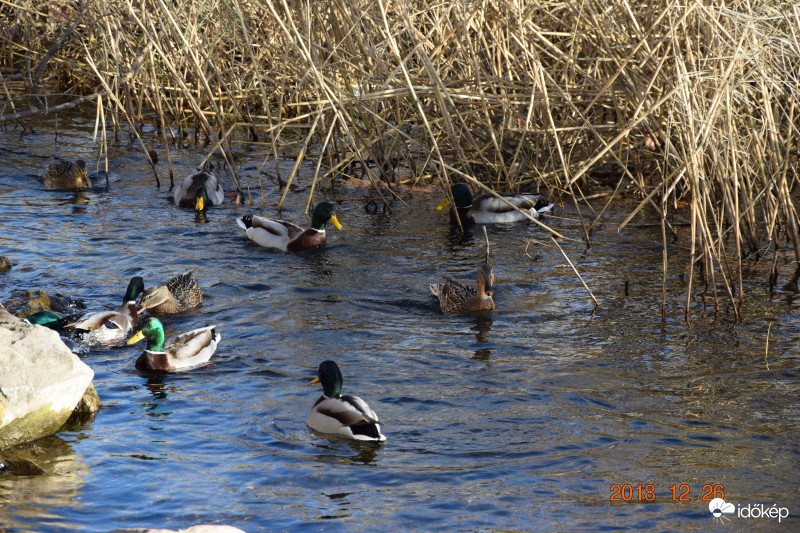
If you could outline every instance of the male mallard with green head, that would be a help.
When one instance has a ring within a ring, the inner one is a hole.
[[[136,276],[130,279],[122,304],[116,311],[106,311],[87,314],[77,321],[67,325],[67,328],[85,332],[83,340],[92,344],[111,344],[123,340],[127,333],[138,324],[139,320],[136,304],[137,297],[144,292],[144,283],[142,277]]]
[[[69,318],[61,313],[50,310],[44,310],[32,314],[25,317],[24,320],[30,324],[35,325],[40,325],[58,331],[66,327],[69,321]]]
[[[87,175],[86,164],[84,160],[78,160],[74,162],[63,159],[59,157],[55,157],[46,171],[44,177],[44,184],[45,188],[75,189],[88,188],[92,186],[90,180]]]
[[[194,207],[196,211],[201,212],[211,206],[220,205],[224,200],[224,190],[215,175],[211,171],[203,170],[185,178],[176,191],[173,200],[175,205],[183,207]]]
[[[138,357],[135,365],[138,370],[145,372],[161,372],[182,370],[197,366],[207,362],[215,352],[221,336],[215,329],[218,325],[199,328],[172,338],[164,345],[165,335],[163,325],[160,320],[154,317],[149,317],[144,322],[140,331],[128,340],[127,344],[133,344],[143,339],[147,339],[147,346],[144,352]]]
[[[196,308],[202,303],[203,297],[199,284],[193,273],[191,271],[175,276],[162,285],[145,290],[140,303],[140,313],[146,310],[151,314],[160,315],[181,313]]]
[[[321,383],[323,388],[323,394],[316,402],[307,416],[307,423],[310,428],[322,433],[338,435],[353,439],[380,443],[385,441],[386,437],[381,434],[378,417],[363,400],[355,396],[341,395],[343,379],[337,363],[330,361],[324,361],[319,365],[317,377],[310,383]]]
[[[255,215],[245,215],[237,219],[237,224],[244,229],[247,237],[252,241],[260,246],[293,252],[309,249],[326,243],[325,225],[330,223],[339,230],[343,229],[336,217],[333,205],[325,201],[317,205],[313,210],[311,228],[307,229],[285,221],[272,219]]]
[[[461,225],[504,223],[517,222],[528,219],[525,215],[511,207],[507,203],[491,194],[482,194],[474,198],[471,191],[466,185],[459,183],[451,186],[451,191],[456,208],[450,210],[450,218],[452,223],[457,224],[460,218]],[[539,214],[550,210],[553,206],[544,195],[520,194],[502,194],[501,196],[509,202],[534,218],[538,218]],[[438,211],[450,205],[450,200],[446,199],[437,206]]]

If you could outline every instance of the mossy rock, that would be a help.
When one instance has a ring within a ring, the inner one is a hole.
[[[11,446],[35,440],[54,433],[59,430],[70,416],[71,412],[65,409],[56,410],[52,404],[47,404],[37,409],[26,413],[24,417],[17,418],[10,423],[0,428],[0,446]]]
[[[4,256],[0,256],[0,272],[5,272],[11,269],[12,268],[12,264],[10,260],[6,257]]]
[[[93,420],[101,405],[101,400],[92,382],[87,388],[83,395],[65,424],[65,428],[77,428]]]
[[[24,318],[34,313],[51,309],[51,303],[47,294],[42,290],[37,290],[33,291],[14,291],[5,303],[6,309],[13,314],[21,318]]]
[[[4,307],[0,306],[0,388],[0,449],[38,439],[58,431],[70,417],[92,382],[94,372],[64,344],[57,332],[38,326],[31,325],[7,312]]]

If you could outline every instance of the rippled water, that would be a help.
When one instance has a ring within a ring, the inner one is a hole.
[[[10,531],[106,530],[138,526],[179,528],[199,523],[225,523],[248,531],[319,530],[353,531],[395,528],[424,531],[491,530],[796,530],[800,522],[800,411],[798,404],[800,301],[792,284],[770,290],[764,273],[747,282],[748,301],[744,321],[734,327],[725,304],[715,318],[712,301],[697,296],[690,326],[683,320],[684,286],[677,263],[668,278],[667,316],[661,320],[660,228],[616,228],[630,208],[620,203],[593,232],[593,248],[565,241],[563,246],[602,305],[596,310],[558,249],[532,244],[525,256],[527,239],[547,240],[544,231],[526,224],[490,228],[498,310],[486,316],[441,317],[427,287],[443,273],[472,280],[484,251],[482,233],[461,235],[434,208],[441,194],[410,192],[390,215],[366,213],[358,191],[343,189],[316,198],[346,198],[337,208],[344,231],[329,230],[328,247],[298,256],[265,250],[248,243],[233,220],[250,208],[229,203],[209,211],[207,224],[195,223],[193,212],[169,205],[134,143],[112,146],[110,184],[82,193],[43,190],[39,180],[53,152],[92,160],[91,118],[61,118],[57,143],[50,123],[35,124],[39,134],[0,130],[0,249],[16,266],[0,277],[0,302],[15,289],[39,289],[71,295],[93,309],[116,307],[131,276],[142,275],[149,286],[192,268],[206,295],[201,310],[167,320],[167,336],[210,323],[221,323],[222,342],[210,366],[149,380],[132,370],[142,346],[82,351],[81,358],[95,370],[95,386],[105,404],[92,424],[2,454],[30,458],[47,472],[35,477],[0,475],[0,527]],[[382,418],[387,443],[380,448],[324,439],[307,428],[304,417],[321,390],[309,384],[320,361],[331,358],[342,367],[345,391],[364,397]],[[782,521],[734,516],[718,527],[702,498],[704,485],[722,485],[727,502],[787,507],[791,517]],[[613,484],[653,485],[655,502],[610,502]],[[290,193],[281,217],[302,222],[311,171],[306,168],[296,191]],[[580,239],[582,231],[569,204],[545,220],[560,233]],[[177,177],[186,176],[202,158],[201,149],[190,147],[173,153]],[[255,176],[264,153],[247,152],[240,169],[245,182]],[[280,188],[267,180],[268,204],[251,210],[274,217]],[[673,502],[672,486],[687,485],[689,501]],[[782,257],[778,264],[784,275],[793,269]]]

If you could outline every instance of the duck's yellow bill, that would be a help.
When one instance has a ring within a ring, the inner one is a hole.
[[[137,314],[141,315],[147,308],[145,307],[141,307],[141,308],[137,310]]]
[[[310,384],[316,384],[320,382],[319,377],[315,377]]]
[[[142,330],[140,330],[132,337],[128,340],[126,344],[130,345],[138,342],[144,339],[144,334]]]
[[[332,215],[330,219],[330,223],[332,223],[336,229],[340,230],[342,229],[342,225],[339,223],[335,215]]]
[[[446,207],[450,204],[450,202],[448,198],[445,198],[436,208],[437,211],[440,210],[444,209]]]
[[[202,197],[198,198],[197,197],[195,208],[196,211],[203,211],[204,209],[204,201]]]

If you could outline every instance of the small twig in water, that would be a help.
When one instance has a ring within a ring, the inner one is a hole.
[[[486,258],[485,262],[488,264],[489,263],[490,255],[490,247],[486,226],[483,226],[483,230],[485,238],[486,246]]]
[[[595,303],[595,307],[599,307],[599,303],[596,299],[587,285],[575,267],[566,254],[551,234],[551,239],[555,244],[558,248],[580,280],[584,287],[587,291]]]
[[[767,357],[768,356],[769,340],[770,331],[772,323],[771,322],[768,326],[767,337],[766,335],[765,355],[765,359],[766,369],[770,371]]]

